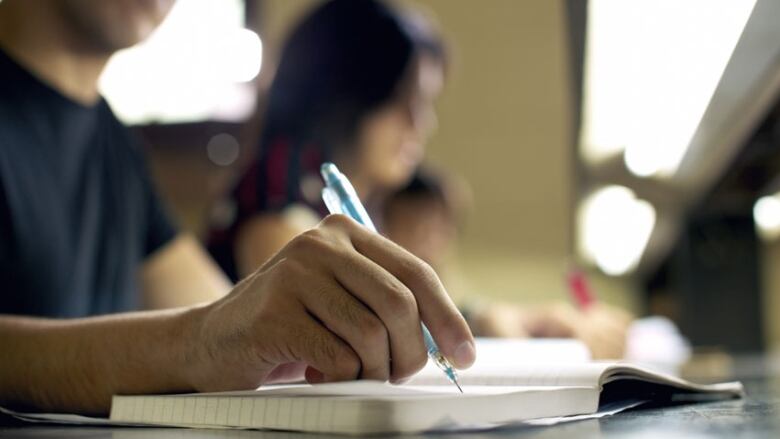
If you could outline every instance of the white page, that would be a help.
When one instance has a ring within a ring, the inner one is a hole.
[[[598,393],[594,388],[574,387],[519,387],[515,388],[469,387],[463,395],[449,387],[396,387],[388,394],[385,383],[363,382],[359,386],[354,383],[343,383],[305,388],[286,388],[261,391],[208,394],[114,397],[111,418],[120,422],[145,422],[151,425],[195,426],[204,428],[228,426],[232,428],[264,428],[299,431],[328,432],[352,434],[426,431],[457,428],[471,429],[476,424],[514,422],[526,419],[596,412],[598,405]],[[356,395],[350,389],[360,388],[361,395]],[[205,404],[208,408],[199,411],[197,407]],[[322,392],[321,387],[328,387],[328,392]],[[187,401],[195,401],[194,406]]]
[[[453,385],[415,385],[411,384],[395,385],[385,382],[366,380],[360,381],[352,381],[311,385],[307,384],[281,385],[275,385],[262,387],[255,390],[183,394],[155,395],[156,398],[175,398],[182,397],[205,398],[234,397],[343,397],[374,398],[405,398],[455,396],[462,397],[479,396],[548,389],[544,386],[517,386],[471,385],[463,386],[463,394]]]
[[[458,371],[459,381],[462,385],[528,386],[577,386],[598,387],[601,375],[616,363],[552,363],[499,364],[495,363]],[[441,371],[429,365],[426,369],[411,379],[408,384],[413,385],[451,385]]]
[[[584,363],[592,360],[591,354],[587,346],[582,342],[576,339],[552,338],[526,338],[522,339],[508,338],[495,338],[479,337],[475,339],[477,356],[474,367],[486,366],[496,364],[508,364],[513,365],[533,363]]]

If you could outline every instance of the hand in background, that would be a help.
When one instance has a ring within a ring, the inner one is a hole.
[[[634,318],[629,313],[619,308],[600,303],[593,304],[584,310],[579,310],[568,304],[562,302],[543,306],[525,306],[504,303],[492,304],[482,308],[474,314],[473,323],[475,335],[493,337],[522,337],[575,338],[580,340],[588,346],[594,359],[615,359],[622,358],[625,352],[627,330]]]

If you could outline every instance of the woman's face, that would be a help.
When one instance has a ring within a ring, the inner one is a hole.
[[[411,67],[406,80],[394,99],[366,116],[361,126],[358,139],[358,169],[372,185],[387,189],[394,189],[406,183],[423,158],[425,144],[437,125],[434,103],[441,91],[443,83],[443,69],[440,62],[430,57],[420,56]]]

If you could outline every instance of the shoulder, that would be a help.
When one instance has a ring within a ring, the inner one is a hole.
[[[282,237],[285,242],[301,232],[316,226],[320,220],[318,213],[304,204],[294,203],[280,211],[259,213],[254,215],[243,222],[239,228],[238,233],[239,243],[246,238],[255,242],[259,242],[272,240],[276,240],[275,237]]]
[[[314,227],[320,222],[321,217],[317,211],[307,204],[297,203],[292,203],[280,212],[280,216],[284,222],[298,230],[306,230]]]
[[[244,221],[238,228],[235,241],[235,250],[236,266],[239,275],[247,275],[263,264],[295,237],[304,231],[316,225],[319,218],[316,213],[307,207],[299,204],[294,204],[279,212],[258,214]]]

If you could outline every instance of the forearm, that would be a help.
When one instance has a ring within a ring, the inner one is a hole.
[[[191,354],[191,333],[195,330],[194,317],[200,309],[177,309],[163,311],[122,314],[94,318],[63,320],[0,316],[0,350],[4,357],[0,364],[0,404],[31,407],[46,411],[61,411],[81,413],[102,414],[109,410],[111,395],[118,394],[157,393],[187,391],[192,389],[185,374]]]
[[[182,234],[144,261],[140,271],[140,277],[145,305],[145,309],[163,309],[194,305],[198,303],[211,302],[227,294],[232,289],[232,284],[194,237]]]

